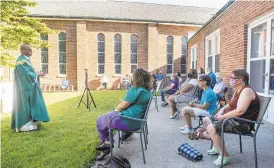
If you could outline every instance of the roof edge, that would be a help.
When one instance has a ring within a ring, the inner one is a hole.
[[[206,27],[219,16],[231,6],[235,1],[236,0],[230,0],[214,15],[213,16],[210,20],[209,20],[195,33],[188,41],[192,40],[194,38]]]
[[[99,20],[116,21],[120,21],[137,22],[144,22],[159,23],[180,24],[195,25],[200,26],[204,24],[202,23],[196,22],[198,23],[192,22],[187,22],[181,21],[183,22],[169,21],[151,20],[142,19],[138,19],[122,18],[119,19],[115,18],[105,18],[101,17],[85,16],[68,16],[68,17],[57,15],[47,16],[49,15],[42,15],[32,14],[30,15],[26,15],[30,17],[40,18],[44,18],[48,19],[52,18],[69,19],[86,19]]]

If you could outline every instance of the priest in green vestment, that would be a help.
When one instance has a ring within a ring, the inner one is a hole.
[[[14,72],[14,89],[12,115],[11,128],[16,130],[16,132],[22,131],[28,131],[37,130],[39,126],[39,122],[46,122],[50,121],[46,107],[41,90],[39,85],[38,78],[42,73],[37,74],[31,63],[30,58],[32,54],[32,50],[30,46],[23,43],[20,48],[21,55],[17,59]]]

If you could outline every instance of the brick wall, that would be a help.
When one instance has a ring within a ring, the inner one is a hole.
[[[116,89],[119,88],[119,83],[121,76],[125,76],[127,74],[131,74],[130,70],[130,51],[131,35],[136,34],[138,37],[138,68],[148,68],[148,52],[147,45],[148,47],[147,30],[147,25],[143,24],[116,23],[100,22],[91,22],[87,22],[87,67],[89,70],[89,78],[95,81],[102,79],[97,73],[97,64],[98,60],[97,51],[98,46],[97,41],[97,35],[102,32],[105,36],[105,74],[109,79],[110,83],[109,87],[112,89]],[[116,33],[120,34],[122,38],[122,52],[121,54],[122,58],[122,62],[121,75],[115,75],[114,66],[114,37]]]
[[[71,80],[71,84],[76,85],[77,83],[77,74],[76,68],[77,68],[76,64],[75,64],[77,60],[76,35],[76,22],[74,21],[43,21],[52,29],[58,30],[60,32],[65,32],[66,34],[66,44],[67,70],[67,79]],[[49,34],[48,37],[48,41],[51,46],[48,50],[48,76],[43,78],[41,78],[41,83],[44,84],[61,84],[61,81],[66,78],[66,77],[64,77],[58,76],[58,54],[59,56],[58,49],[58,33],[53,33],[55,34]],[[35,69],[39,70],[41,69],[40,60],[40,49],[33,49],[33,54],[31,58],[32,61],[35,68]]]
[[[184,37],[182,36],[187,37],[189,31],[190,32],[196,31],[199,29],[197,27],[183,26],[178,26],[162,25],[158,25],[158,38],[157,57],[157,65],[163,73],[166,73],[167,69],[166,65],[167,63],[166,57],[167,47],[167,37],[169,36],[173,36],[174,43],[173,44],[173,59],[174,63],[173,72],[181,72],[181,38]]]
[[[196,31],[199,28],[188,26],[147,24],[135,23],[124,23],[91,21],[45,20],[45,22],[50,28],[65,32],[67,36],[67,77],[79,90],[84,86],[85,75],[84,70],[86,67],[88,70],[89,87],[93,89],[98,89],[100,85],[101,76],[97,74],[97,64],[98,60],[97,51],[98,46],[97,41],[97,35],[102,32],[105,36],[105,74],[109,79],[110,82],[108,88],[111,89],[116,89],[120,88],[120,81],[121,77],[130,74],[130,41],[132,33],[138,35],[138,68],[145,68],[152,72],[156,72],[157,68],[166,73],[166,39],[170,34],[174,39],[174,72],[181,71],[181,36],[187,36],[188,32]],[[41,84],[60,84],[62,79],[66,78],[58,76],[58,33],[48,35],[48,41],[51,46],[48,51],[49,53],[49,73],[47,77],[41,79]],[[114,34],[119,33],[122,37],[122,73],[120,76],[114,75]],[[34,49],[32,60],[36,69],[41,69],[40,60],[40,49]]]
[[[257,18],[271,11],[273,11],[274,7],[274,2],[266,1],[238,1],[233,4],[225,11],[218,17],[214,20],[201,31],[200,31],[198,35],[188,42],[188,53],[190,56],[190,47],[196,44],[198,45],[198,67],[205,67],[205,38],[210,34],[219,28],[220,28],[220,71],[224,78],[227,83],[228,81],[228,77],[233,69],[246,68],[247,63],[246,59],[247,55],[247,32],[248,24]],[[189,58],[188,60],[189,68],[191,64]]]

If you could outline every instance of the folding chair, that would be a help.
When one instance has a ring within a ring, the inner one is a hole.
[[[237,134],[239,135],[240,147],[240,153],[242,153],[242,145],[241,136],[248,136],[253,138],[254,151],[255,163],[255,167],[258,168],[257,157],[256,138],[256,136],[261,124],[262,124],[263,117],[267,109],[271,99],[270,97],[259,96],[260,102],[260,107],[259,114],[256,121],[253,121],[237,117],[232,117],[225,119],[222,125],[221,132],[221,152],[222,150],[221,156],[222,158],[221,163],[221,167],[223,167],[223,162],[224,150],[223,152],[224,146],[224,133],[233,134]],[[233,119],[234,120],[248,122],[246,123],[251,123],[256,124],[255,126],[255,130],[252,130],[250,133],[246,134],[242,134],[239,130],[238,132],[240,133],[232,133],[224,132],[224,124],[228,121]],[[213,145],[213,141],[211,141],[211,149]]]
[[[224,95],[220,98],[222,99],[218,101],[217,106],[218,106],[219,104],[221,109],[221,104],[220,104],[222,100],[223,102],[224,100],[225,104],[227,104],[226,100],[226,96],[228,89],[228,87],[225,87],[224,91]]]
[[[70,81],[66,79],[62,80],[60,87],[59,85],[59,89],[60,91],[62,87],[63,91],[66,89],[68,89],[70,86]]]
[[[198,93],[200,89],[198,86],[195,86],[195,89],[192,95],[187,95],[183,93],[184,94],[181,94],[177,97],[176,106],[177,109],[181,109],[181,105],[183,104],[187,104],[191,101],[194,101],[194,100],[198,98]],[[179,99],[183,96],[188,97],[188,98],[190,101],[184,101],[183,101]],[[177,120],[179,117],[179,115],[181,111],[180,110],[178,115],[177,116]]]
[[[147,117],[151,103],[151,102],[153,98],[154,91],[152,89],[151,94],[152,94],[149,100],[145,113],[144,118],[142,119],[133,118],[120,115],[121,116],[115,116],[112,118],[111,119],[109,125],[109,137],[111,141],[113,138],[112,132],[115,130],[119,131],[118,132],[118,149],[120,146],[120,142],[122,143],[120,135],[120,131],[130,132],[135,133],[139,133],[140,135],[141,147],[143,159],[144,164],[146,164],[144,152],[143,141],[143,137],[144,139],[145,143],[145,149],[147,149],[148,139],[147,140],[148,130],[147,121]],[[129,131],[122,130],[110,127],[112,120],[117,117],[121,117],[121,118],[134,121],[141,122],[141,126],[140,129]],[[112,150],[112,144],[110,146],[111,159],[113,155]],[[110,142],[113,143],[112,141]]]

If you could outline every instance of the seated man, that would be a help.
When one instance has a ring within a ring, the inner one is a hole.
[[[184,127],[179,128],[184,130],[181,131],[182,134],[189,134],[191,131],[192,133],[191,117],[202,116],[209,116],[213,114],[216,109],[216,104],[217,100],[216,95],[210,87],[211,81],[210,77],[207,75],[203,75],[199,77],[198,83],[199,87],[203,89],[204,90],[202,95],[201,102],[200,104],[193,103],[189,103],[189,106],[183,108],[182,110],[184,119],[186,123],[186,126]]]
[[[226,111],[226,114],[219,114],[214,116],[215,122],[207,126],[207,131],[209,135],[213,142],[213,148],[207,152],[211,155],[216,155],[221,153],[221,127],[225,119],[231,117],[237,117],[249,120],[255,121],[259,114],[260,105],[260,101],[258,96],[254,90],[249,85],[249,75],[244,69],[239,69],[232,72],[230,79],[230,86],[235,89],[235,93],[233,97],[229,103],[220,110]],[[224,132],[240,132],[244,134],[248,133],[254,129],[254,124],[241,121],[233,120],[229,120],[231,121],[226,122],[224,126]],[[226,149],[224,145],[224,152],[223,165],[226,165],[230,160],[229,154]],[[221,166],[221,156],[219,156],[218,159],[213,162],[214,165]]]
[[[168,118],[173,119],[179,114],[179,112],[176,108],[176,104],[179,96],[180,100],[180,101],[188,103],[189,102],[194,100],[196,98],[194,97],[193,97],[196,87],[198,83],[197,78],[197,71],[194,69],[190,69],[189,71],[187,80],[182,84],[180,90],[175,93],[175,94],[168,97],[168,102],[171,108],[171,116]]]
[[[162,71],[159,71],[159,75],[157,72],[156,77],[156,79],[159,80],[163,80],[164,78],[164,74],[163,76]]]
[[[213,90],[215,93],[217,97],[217,101],[220,101],[221,99],[224,95],[224,91],[226,87],[225,83],[224,83],[222,78],[220,74],[216,74],[216,80],[217,82],[214,87]]]
[[[165,100],[165,95],[170,95],[174,94],[177,90],[179,85],[179,82],[177,76],[173,74],[172,73],[170,77],[171,79],[167,87],[166,88],[162,90],[160,94],[161,94],[162,103],[161,106],[164,107],[168,105],[168,104]]]

